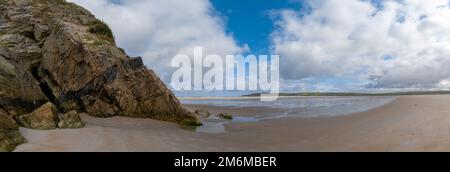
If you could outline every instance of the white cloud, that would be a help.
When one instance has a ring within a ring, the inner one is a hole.
[[[68,0],[78,4],[86,8],[99,18],[103,20],[110,25],[115,35],[118,46],[123,47],[130,54],[136,56],[142,56],[147,67],[152,68],[166,80],[170,79],[171,72],[175,69],[170,68],[170,61],[172,57],[178,54],[193,54],[193,47],[200,46],[204,48],[204,54],[212,53],[222,55],[233,54],[241,52],[246,50],[246,46],[239,46],[230,34],[226,33],[222,19],[217,16],[215,11],[208,0],[133,0],[119,0],[114,2],[110,0]]]
[[[370,82],[365,87],[382,88],[437,88],[446,89],[450,88],[449,80],[450,76],[450,12],[448,0],[384,0],[377,5],[368,0],[323,0],[321,1],[307,1],[310,6],[310,10],[306,12],[302,10],[282,10],[278,12],[277,29],[272,35],[273,51],[281,56],[282,74],[285,79],[301,80],[307,78],[344,78]]]

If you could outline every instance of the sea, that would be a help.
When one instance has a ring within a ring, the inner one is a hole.
[[[235,109],[244,109],[249,108],[256,109],[261,108],[271,113],[268,114],[264,113],[257,118],[268,118],[291,117],[314,117],[333,116],[344,115],[367,111],[371,109],[379,107],[391,102],[397,97],[385,96],[349,97],[344,96],[334,97],[313,97],[305,96],[303,97],[281,97],[275,101],[262,101],[257,97],[187,97],[181,98],[182,104],[199,105],[205,105],[219,107],[223,107]]]
[[[283,118],[306,118],[329,117],[353,114],[366,111],[383,106],[397,99],[397,97],[391,96],[364,96],[354,97],[348,96],[326,97],[320,96],[316,97],[304,96],[299,96],[297,97],[281,97],[277,100],[268,102],[260,101],[259,97],[181,97],[180,99],[182,104],[189,105],[205,105],[209,107],[216,107],[239,111],[258,112],[253,114],[242,116],[238,114],[233,114],[233,120],[224,122],[208,121],[209,120],[203,121],[203,126],[196,128],[196,132],[215,133],[221,133],[225,132],[225,124],[230,123],[257,122],[263,120],[267,120]]]

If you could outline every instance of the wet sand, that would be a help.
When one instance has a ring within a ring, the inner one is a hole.
[[[235,123],[227,124],[225,133],[214,134],[194,132],[182,129],[176,124],[147,119],[133,119],[121,117],[116,117],[104,119],[94,118],[87,115],[82,115],[83,120],[87,123],[86,128],[71,130],[36,131],[22,128],[21,132],[28,139],[28,143],[19,146],[16,151],[183,151],[312,151],[450,151],[450,95],[432,95],[430,96],[403,96],[384,106],[365,112],[342,116],[330,117],[302,118],[286,118],[247,123]],[[253,113],[258,113],[258,109],[238,110],[228,109],[227,112],[244,116]],[[216,112],[224,110],[216,107],[203,106],[203,108]]]

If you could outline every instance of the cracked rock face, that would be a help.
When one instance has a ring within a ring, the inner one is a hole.
[[[74,4],[60,0],[56,1],[48,0],[6,0],[0,2],[0,65],[6,66],[0,70],[0,96],[7,97],[11,101],[21,101],[29,103],[29,108],[22,108],[18,115],[23,114],[41,105],[47,100],[55,104],[60,111],[67,112],[74,110],[86,112],[93,116],[99,117],[122,116],[151,118],[172,121],[178,121],[191,117],[185,109],[181,107],[179,101],[154,72],[145,67],[140,57],[134,58],[130,57],[122,50],[115,46],[114,40],[108,27],[97,19],[88,11]],[[12,102],[1,102],[0,107],[11,106]]]
[[[197,120],[195,116],[190,113],[181,106],[179,101],[154,72],[144,67],[141,57],[131,58],[121,49],[116,47],[112,32],[107,25],[97,19],[88,11],[81,7],[63,0],[0,0],[0,109],[8,116],[19,120],[22,115],[30,113],[47,102],[52,102],[61,113],[73,111],[84,112],[96,117],[122,116],[148,118],[177,122],[188,120]],[[4,143],[5,138],[15,138],[17,142],[9,140],[7,145],[13,145],[19,141],[19,137],[13,136],[18,133],[17,128],[1,126],[7,122],[0,122],[0,143]]]

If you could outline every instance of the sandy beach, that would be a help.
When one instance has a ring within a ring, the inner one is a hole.
[[[36,151],[171,151],[254,151],[260,152],[269,151],[450,151],[450,105],[450,95],[432,95],[430,96],[403,96],[381,107],[365,112],[341,116],[331,117],[301,118],[286,118],[245,123],[235,123],[227,124],[225,133],[212,134],[208,133],[200,133],[182,129],[176,124],[147,119],[136,119],[117,117],[103,119],[82,115],[82,119],[87,123],[85,129],[40,131],[21,128],[21,132],[29,142],[20,146],[15,150],[19,152]],[[258,109],[238,110],[218,108],[204,106],[200,107],[214,112],[225,111],[242,116],[258,113]]]

